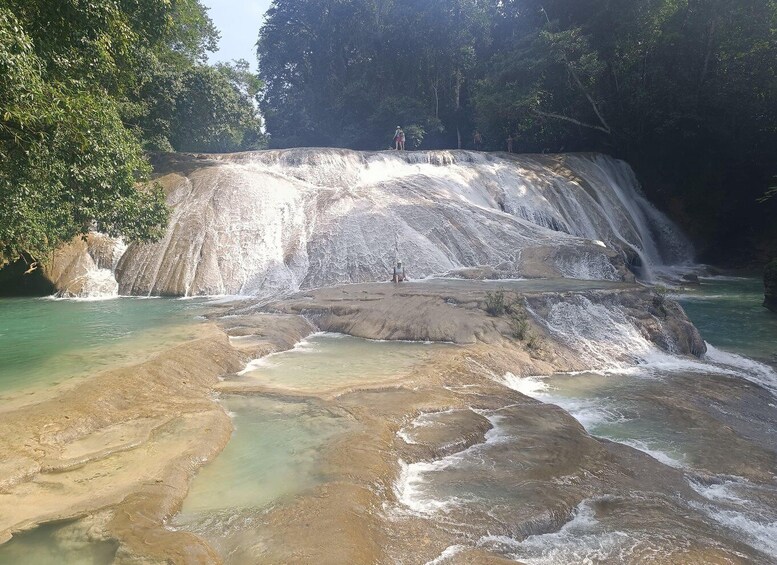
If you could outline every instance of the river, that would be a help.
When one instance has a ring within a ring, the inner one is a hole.
[[[505,384],[541,401],[559,405],[575,417],[592,436],[625,444],[651,456],[681,478],[685,487],[646,480],[645,489],[662,495],[625,492],[622,487],[580,502],[561,530],[519,535],[516,517],[536,513],[538,524],[550,499],[541,494],[556,487],[541,480],[528,491],[522,476],[520,407],[475,411],[492,425],[483,442],[439,459],[405,465],[395,485],[399,510],[441,522],[461,534],[459,542],[442,552],[438,564],[471,546],[528,564],[643,562],[659,556],[662,562],[703,562],[703,556],[757,563],[777,562],[777,488],[774,477],[777,378],[773,369],[777,347],[777,318],[761,308],[761,285],[756,279],[719,277],[676,294],[709,345],[705,362],[643,350],[638,364],[617,362],[593,372],[522,378],[505,375]],[[333,334],[315,334],[290,351],[259,360],[224,381],[220,401],[233,418],[235,433],[223,453],[200,470],[171,528],[193,531],[207,540],[229,564],[249,562],[270,544],[263,521],[265,514],[329,480],[324,452],[357,425],[347,412],[321,400],[354,387],[381,386],[425,363],[438,344],[372,342]],[[32,401],[83,376],[147,355],[190,337],[203,308],[199,300],[123,299],[97,301],[0,300],[0,400],[6,405]],[[105,564],[114,562],[118,545],[106,540],[90,540],[66,524],[49,524],[15,537],[0,547],[0,564]],[[409,444],[452,417],[449,413],[423,415],[400,430],[399,437]],[[263,394],[230,394],[229,387],[237,380],[267,387]],[[639,349],[638,337],[625,335],[616,347]],[[611,346],[597,342],[598,353],[605,359]],[[549,331],[569,332],[561,324]]]
[[[731,277],[702,278],[701,285],[680,290],[675,295],[709,344],[705,362],[666,355],[644,345],[638,336],[621,335],[619,344],[595,340],[559,326],[554,329],[574,335],[580,347],[594,351],[599,359],[607,359],[612,350],[630,349],[640,361],[637,365],[613,362],[597,371],[541,377],[506,377],[508,385],[545,403],[557,404],[573,415],[591,435],[630,446],[681,472],[698,498],[668,486],[661,496],[618,491],[581,502],[562,530],[515,539],[508,536],[483,536],[475,542],[481,547],[527,564],[643,562],[653,559],[671,562],[777,562],[777,484],[774,479],[776,444],[774,432],[777,427],[777,373],[773,370],[777,352],[777,318],[760,306],[764,290],[758,279]],[[449,464],[413,469],[411,484],[422,501],[461,496],[461,491],[448,485]],[[479,451],[477,459],[496,469],[506,463],[496,447]],[[502,444],[517,434],[507,419],[496,427]],[[617,322],[592,319],[591,325]],[[487,471],[480,480],[481,486],[489,480]],[[496,496],[489,504],[501,502]]]

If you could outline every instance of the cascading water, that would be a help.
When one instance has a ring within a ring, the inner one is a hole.
[[[302,289],[336,284],[386,280],[394,259],[396,242],[412,278],[420,278],[470,267],[492,267],[505,277],[554,277],[619,280],[629,276],[626,265],[642,266],[637,274],[650,279],[653,266],[691,262],[691,248],[677,228],[643,198],[632,170],[624,163],[603,155],[523,156],[456,151],[371,153],[334,149],[292,149],[220,155],[170,157],[157,168],[173,212],[165,238],[154,244],[130,246],[115,270],[121,294],[184,295],[217,294],[271,295]]]
[[[626,475],[636,477],[650,466],[633,487],[619,487],[617,465],[609,456],[585,457],[579,469],[539,482],[530,461],[541,442],[527,433],[526,419],[512,419],[537,407],[517,402],[494,411],[480,411],[493,426],[480,442],[454,453],[404,464],[394,490],[403,511],[455,531],[451,544],[429,563],[453,562],[452,556],[478,550],[532,565],[599,563],[777,563],[777,484],[774,473],[777,451],[774,440],[777,373],[774,369],[774,324],[760,308],[761,286],[752,289],[747,281],[703,281],[682,299],[696,302],[694,317],[707,337],[726,335],[731,352],[712,347],[690,347],[678,322],[680,313],[670,301],[646,296],[638,303],[609,292],[561,293],[525,297],[527,310],[550,338],[574,350],[588,370],[539,376],[490,375],[510,388],[570,413],[607,451],[618,444],[619,454],[634,458]],[[561,524],[541,523],[554,515],[551,505],[564,497],[554,489],[577,489],[589,476],[606,484],[603,491],[582,493]],[[416,417],[397,434],[398,439],[415,448],[419,432],[444,413],[437,412]],[[544,458],[538,466],[542,473],[554,468],[572,430],[566,430],[553,444],[553,456]],[[535,496],[549,496],[527,523],[522,512],[531,506]],[[757,355],[764,363],[737,355],[744,350]],[[593,471],[594,462],[607,461],[607,471]],[[550,424],[537,434],[544,438],[553,434]]]

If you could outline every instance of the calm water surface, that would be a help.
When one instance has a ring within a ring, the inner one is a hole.
[[[762,280],[755,278],[718,277],[701,280],[701,285],[697,287],[688,287],[676,296],[706,341],[717,347],[771,362],[777,364],[777,315],[763,307],[764,289]]]
[[[0,299],[0,394],[34,385],[50,385],[72,377],[91,373],[121,363],[137,361],[138,356],[190,338],[197,316],[203,312],[203,301],[195,300],[120,298],[98,301],[42,299]]]

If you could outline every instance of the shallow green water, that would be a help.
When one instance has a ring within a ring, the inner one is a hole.
[[[54,300],[50,299],[0,299],[0,403],[19,394],[31,394],[74,377],[88,375],[113,366],[134,362],[153,352],[196,335],[197,318],[203,311],[203,301],[190,300],[118,298],[103,301]],[[19,535],[0,547],[0,565],[99,565],[112,563],[117,547],[115,542],[90,539],[81,526],[76,523],[45,525]]]
[[[44,386],[56,383],[71,377],[91,373],[120,363],[133,361],[141,350],[155,350],[173,342],[186,340],[192,333],[187,329],[202,311],[202,301],[188,300],[118,298],[104,301],[88,301],[37,299],[0,299],[0,395],[32,385]]]
[[[777,361],[777,315],[763,307],[764,291],[762,280],[755,278],[718,277],[701,279],[701,286],[684,288],[676,297],[683,306],[688,316],[701,332],[704,339],[719,348],[773,362]]]
[[[293,350],[274,355],[255,361],[235,380],[260,384],[268,387],[310,393],[322,393],[348,387],[379,383],[394,379],[410,371],[413,366],[426,360],[435,349],[453,346],[442,344],[429,344],[410,342],[371,341],[344,335],[323,333],[314,335],[300,344]]]
[[[284,402],[261,396],[227,395],[221,401],[233,418],[235,430],[229,443],[219,456],[200,471],[192,484],[176,523],[185,523],[202,518],[202,514],[230,509],[261,508],[287,495],[293,494],[318,483],[322,475],[317,465],[323,444],[329,439],[348,428],[349,420],[343,414],[335,414],[308,402]]]
[[[326,479],[326,455],[336,439],[356,425],[348,415],[317,399],[283,400],[283,393],[290,390],[315,395],[353,386],[378,383],[409,373],[418,364],[424,362],[435,348],[454,347],[450,345],[370,341],[337,334],[316,334],[292,349],[251,363],[243,374],[230,380],[255,384],[279,391],[281,395],[223,395],[222,402],[233,418],[235,430],[229,443],[219,456],[200,470],[173,525],[202,535],[230,565],[255,562],[261,556],[264,513],[278,503],[288,502],[293,497],[314,487]]]
[[[23,534],[16,536],[10,541],[0,547],[0,565],[107,565],[113,562],[119,544],[108,540],[90,540],[83,530],[74,523],[60,525],[45,525]]]

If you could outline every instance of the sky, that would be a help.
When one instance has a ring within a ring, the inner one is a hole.
[[[269,8],[271,0],[203,0],[203,4],[209,8],[209,16],[219,30],[221,35],[218,52],[209,54],[210,63],[221,62],[227,62],[241,58],[245,59],[251,64],[251,68],[256,70],[257,66],[255,46],[265,11]]]

